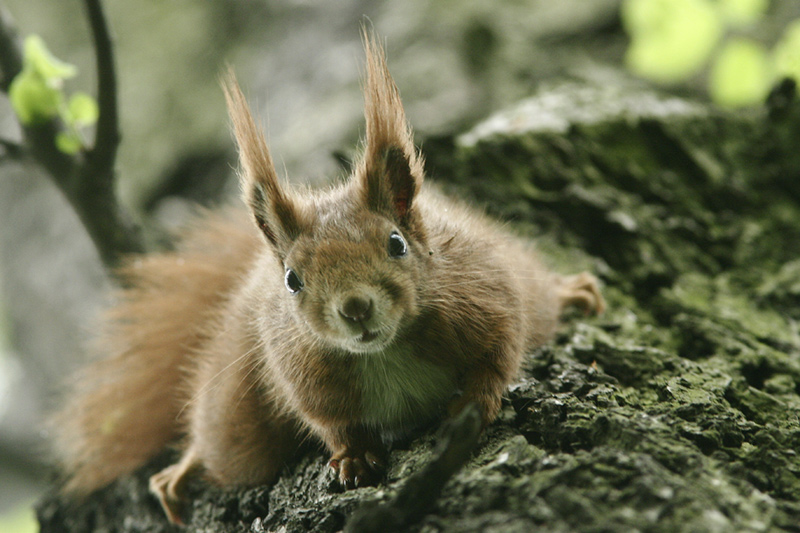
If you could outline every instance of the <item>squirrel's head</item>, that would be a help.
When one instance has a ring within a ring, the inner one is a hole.
[[[262,131],[256,124],[233,75],[229,75],[224,85],[228,106],[239,148],[242,167],[241,182],[244,198],[266,242],[283,268],[284,297],[291,298],[298,317],[320,341],[346,351],[360,353],[380,351],[389,345],[402,328],[418,316],[418,291],[429,261],[425,232],[416,201],[423,182],[423,161],[413,144],[412,135],[396,87],[387,69],[382,47],[365,30],[364,39],[367,61],[367,77],[365,88],[366,141],[364,151],[347,184],[324,193],[300,195],[280,183]]]

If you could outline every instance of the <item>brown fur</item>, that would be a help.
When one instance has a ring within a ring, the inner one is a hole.
[[[102,486],[139,466],[179,435],[182,406],[185,402],[185,373],[193,354],[208,338],[207,326],[217,308],[248,268],[248,255],[260,242],[256,231],[242,232],[245,217],[208,213],[202,225],[188,231],[177,252],[132,259],[122,272],[131,287],[120,294],[118,304],[108,312],[92,351],[106,356],[81,372],[69,383],[71,391],[60,411],[50,423],[58,459],[70,476],[66,489],[71,492],[84,493]]]
[[[384,465],[385,439],[476,401],[487,425],[496,417],[505,386],[516,376],[524,350],[550,339],[565,304],[601,312],[603,303],[594,278],[587,274],[566,278],[546,272],[528,246],[476,212],[446,198],[424,185],[422,157],[414,147],[397,89],[388,72],[381,46],[366,33],[367,75],[365,90],[367,131],[364,152],[350,181],[327,191],[298,194],[280,184],[267,146],[232,75],[225,80],[225,93],[240,152],[243,196],[254,225],[205,214],[177,252],[144,259],[127,269],[131,285],[112,314],[104,347],[117,355],[88,367],[58,421],[57,444],[70,477],[69,490],[88,492],[133,469],[185,433],[183,458],[150,480],[170,519],[179,523],[181,489],[188,473],[200,469],[212,480],[225,485],[271,483],[310,433],[332,452],[331,465],[347,488],[376,481]]]

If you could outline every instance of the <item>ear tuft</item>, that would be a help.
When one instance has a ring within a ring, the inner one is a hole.
[[[366,82],[364,88],[366,128],[366,145],[362,161],[357,168],[356,177],[363,185],[367,203],[372,209],[387,210],[401,221],[406,218],[412,208],[414,198],[420,189],[423,181],[423,160],[413,144],[413,132],[406,118],[398,90],[388,70],[384,51],[376,36],[364,27],[362,36],[366,55]]]
[[[240,174],[240,184],[245,202],[252,212],[256,224],[268,240],[282,256],[285,249],[301,232],[301,213],[299,208],[289,195],[281,187],[263,132],[253,118],[233,71],[229,70],[221,81],[238,147],[242,170]]]

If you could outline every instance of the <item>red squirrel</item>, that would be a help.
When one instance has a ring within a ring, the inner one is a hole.
[[[152,477],[149,484],[171,521],[181,523],[182,486],[193,471],[222,486],[271,484],[309,435],[316,437],[331,453],[329,464],[345,489],[377,483],[387,461],[386,441],[418,426],[458,412],[471,401],[479,406],[484,426],[496,419],[505,387],[516,377],[524,352],[549,340],[566,305],[602,313],[604,303],[595,278],[587,273],[564,277],[545,270],[530,246],[478,212],[444,196],[423,182],[423,157],[417,149],[381,45],[365,31],[366,71],[365,95],[366,142],[349,181],[322,191],[298,191],[280,182],[265,140],[232,73],[222,82],[241,160],[240,181],[246,208],[202,213],[182,236],[175,251],[134,258],[121,272],[126,286],[105,320],[96,349],[108,355],[81,371],[54,422],[56,456],[67,475],[65,492],[85,495],[136,469],[171,443],[183,449],[180,460]]]

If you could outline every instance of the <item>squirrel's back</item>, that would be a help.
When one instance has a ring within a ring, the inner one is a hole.
[[[219,309],[246,273],[260,244],[259,236],[240,209],[215,213],[207,212],[181,237],[176,251],[133,258],[119,273],[126,286],[117,296],[118,302],[105,315],[92,350],[100,357],[70,381],[66,402],[49,423],[57,462],[70,474],[65,490],[77,493],[88,493],[139,467],[181,434],[182,413],[189,394],[185,382],[193,354],[207,339]]]
[[[490,280],[494,278],[510,285],[511,294],[521,295],[519,312],[527,346],[535,346],[547,341],[557,329],[561,307],[558,302],[558,293],[551,288],[561,282],[560,277],[547,269],[542,263],[532,243],[514,234],[510,229],[499,222],[488,217],[482,210],[470,206],[462,201],[452,199],[439,192],[435,187],[425,186],[419,202],[432,242],[430,247],[448,251],[452,258],[445,274],[448,284],[462,282],[465,292],[470,292],[470,278]],[[497,306],[508,307],[510,294],[500,292],[487,294],[485,298],[497,298]],[[486,247],[484,253],[476,253],[480,247]],[[507,276],[513,279],[498,279]]]

